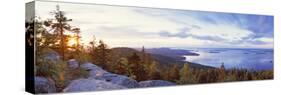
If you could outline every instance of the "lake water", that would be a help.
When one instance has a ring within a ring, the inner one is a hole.
[[[206,49],[188,49],[186,50],[190,50],[193,52],[200,54],[199,56],[185,56],[186,60],[187,61],[196,63],[204,65],[216,67],[220,67],[223,62],[224,64],[226,69],[233,68],[253,69],[254,70],[273,70],[273,50],[271,49],[208,49],[204,48]]]

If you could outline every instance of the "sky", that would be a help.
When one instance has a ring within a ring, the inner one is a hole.
[[[163,9],[151,8],[129,7],[111,6],[105,5],[83,4],[48,2],[37,2],[36,7],[35,14],[43,19],[52,18],[54,17],[49,13],[55,10],[57,5],[59,5],[61,10],[65,12],[67,17],[73,20],[70,24],[75,27],[79,27],[81,30],[82,42],[86,44],[95,36],[97,40],[102,40],[111,47],[140,47],[144,46],[149,48],[162,47],[178,47],[182,48],[186,47],[215,48],[273,48],[273,42],[274,38],[273,31],[273,16],[261,15],[240,14],[211,12],[195,11],[185,10]]]

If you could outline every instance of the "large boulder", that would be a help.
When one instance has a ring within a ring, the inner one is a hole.
[[[92,63],[88,62],[89,63],[85,63],[81,64],[80,68],[81,66],[81,68],[89,71],[92,70],[98,69],[99,70],[103,70],[103,69],[96,65]]]
[[[101,76],[96,76],[95,79],[102,80],[107,82],[111,82],[111,83],[124,86],[128,88],[134,88],[139,87],[139,85],[137,81],[130,78],[126,76],[120,75],[110,73],[106,73]]]
[[[79,62],[74,59],[70,59],[67,63],[68,68],[71,69],[75,69],[79,67]]]
[[[35,93],[52,93],[56,92],[56,89],[55,82],[51,80],[44,77],[35,77]]]
[[[51,62],[56,63],[61,60],[59,53],[58,53],[55,51],[51,49],[43,49],[42,53],[43,55],[44,60],[53,61]]]
[[[62,91],[65,92],[75,92],[79,91],[77,92],[84,91],[93,91],[108,90],[118,89],[122,89],[127,88],[119,85],[113,84],[109,82],[101,81],[103,80],[87,79],[76,79],[78,80],[74,80]]]
[[[93,78],[102,76],[106,73],[110,73],[97,66],[92,63],[85,63],[80,66],[80,67],[85,70],[88,71],[89,71],[89,77]]]
[[[143,81],[139,82],[139,86],[142,87],[153,87],[164,86],[168,86],[175,85],[177,84],[168,81],[160,80],[150,80],[146,81]]]
[[[130,78],[126,76],[114,74],[110,73],[95,65],[91,63],[85,63],[80,66],[80,67],[88,71],[89,71],[89,78],[93,79],[102,80],[107,82],[111,82],[111,83],[124,86],[128,88],[134,88],[139,86],[137,81]]]

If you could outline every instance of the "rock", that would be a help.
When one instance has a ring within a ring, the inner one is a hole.
[[[43,53],[44,60],[52,61],[52,62],[56,63],[61,60],[60,57],[59,53],[58,53],[55,51],[51,49],[45,49],[44,48]]]
[[[55,93],[56,91],[56,89],[54,81],[48,80],[47,78],[43,77],[35,77],[35,93]]]
[[[110,73],[97,66],[91,63],[85,63],[80,66],[81,68],[86,70],[89,71],[89,77],[94,78],[99,77],[106,73]]]
[[[80,66],[80,67],[88,71],[89,71],[89,78],[93,79],[102,80],[108,82],[110,82],[114,84],[121,85],[128,88],[134,88],[139,86],[137,81],[129,78],[129,77],[121,75],[114,74],[110,73],[95,65],[91,63],[85,63]]]
[[[106,73],[100,76],[96,76],[95,79],[102,80],[107,82],[111,82],[111,83],[124,86],[128,88],[134,88],[139,87],[139,85],[137,81],[130,78],[126,76],[114,74],[108,73]]]
[[[95,69],[101,69],[102,70],[102,68],[100,68],[100,67],[95,65],[95,64],[89,62],[87,63],[80,64],[82,65],[80,66],[81,68],[89,71]]]
[[[78,80],[74,80],[62,91],[65,92],[73,92],[80,91],[78,92],[83,91],[93,91],[108,90],[118,89],[122,89],[127,88],[119,85],[113,84],[109,82],[101,81],[103,80],[87,79],[76,79]]]
[[[129,78],[129,77],[121,75],[114,74],[110,73],[95,65],[91,63],[85,63],[81,65],[81,69],[82,68],[88,71],[89,71],[89,78],[100,80],[106,81],[107,82],[111,82],[111,83],[124,86],[128,88],[134,88],[139,86],[137,81]]]
[[[108,73],[108,72],[104,70],[94,69],[92,70],[90,70],[89,73],[89,77],[94,78],[103,76],[103,75]]]
[[[149,80],[147,81],[143,81],[139,82],[140,87],[151,87],[164,86],[168,86],[175,85],[177,84],[168,81],[160,80]]]
[[[79,67],[79,61],[78,63],[75,59],[71,59],[67,62],[68,68],[73,69],[75,69]]]

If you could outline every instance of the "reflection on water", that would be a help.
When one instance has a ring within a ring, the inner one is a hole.
[[[272,70],[273,68],[273,50],[271,49],[193,49],[191,50],[201,55],[199,56],[184,56],[186,57],[186,61],[192,62],[200,64],[205,65],[216,67],[220,67],[223,62],[224,64],[227,69],[232,68],[241,68],[259,70]]]

